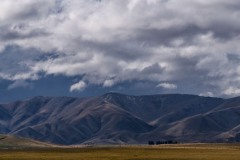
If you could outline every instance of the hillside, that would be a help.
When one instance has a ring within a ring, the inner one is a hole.
[[[240,98],[227,99],[204,97],[192,95],[180,95],[176,94],[162,95],[132,96],[114,93],[110,93],[101,96],[85,98],[59,97],[36,97],[31,99],[0,105],[0,133],[7,134],[16,135],[50,143],[70,145],[77,144],[122,144],[126,143],[131,144],[147,143],[150,140],[174,140],[186,142],[231,142],[239,141],[240,133]]]
[[[37,148],[47,147],[51,147],[55,146],[55,147],[57,146],[46,143],[41,142],[29,139],[30,138],[24,138],[16,136],[8,135],[0,135],[0,149],[3,148],[30,148],[28,147],[34,148],[36,147]]]

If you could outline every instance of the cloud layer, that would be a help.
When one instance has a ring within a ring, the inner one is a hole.
[[[151,87],[159,88],[159,92],[170,92],[190,93],[215,96],[235,96],[240,95],[240,67],[239,63],[240,57],[240,2],[236,0],[181,0],[123,0],[119,1],[109,0],[2,0],[0,4],[0,58],[3,63],[0,64],[0,78],[8,80],[22,82],[26,80],[37,80],[49,75],[62,75],[70,77],[80,76],[79,82],[68,87],[70,91],[87,89],[90,84],[109,88],[122,83],[134,81],[149,83]],[[16,84],[27,84],[12,82]]]

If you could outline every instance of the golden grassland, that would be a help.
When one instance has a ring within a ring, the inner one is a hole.
[[[89,146],[87,147],[53,148],[45,148],[5,149],[4,148],[0,149],[0,160],[63,160],[240,160],[240,145],[236,144],[180,144],[178,145],[171,145],[149,146],[98,146],[94,147]]]

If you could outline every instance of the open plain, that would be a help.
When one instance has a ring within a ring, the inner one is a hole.
[[[8,149],[4,148],[0,149],[0,160],[57,160],[239,160],[240,156],[240,145],[236,144],[180,144],[176,145],[170,145],[148,146],[92,146],[78,147],[56,148],[22,148]]]

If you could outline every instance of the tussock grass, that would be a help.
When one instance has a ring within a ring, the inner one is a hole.
[[[0,160],[49,160],[240,160],[240,145],[234,144],[235,145],[213,144],[189,144],[187,145],[174,145],[152,146],[125,146],[113,147],[109,146],[93,147],[66,148],[42,148],[20,149],[0,149]]]

